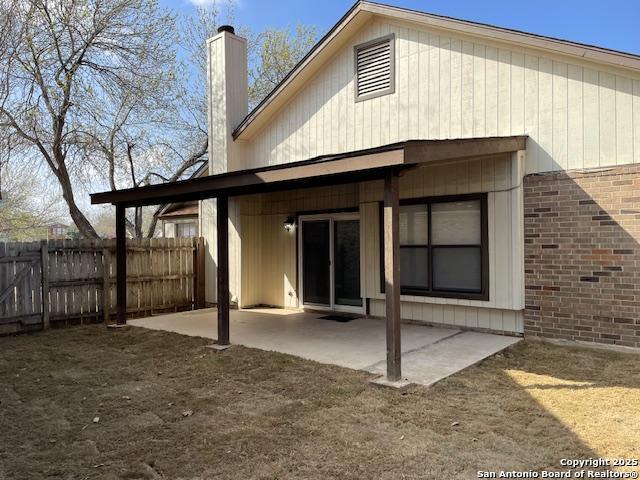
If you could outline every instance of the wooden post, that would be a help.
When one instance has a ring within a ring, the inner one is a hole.
[[[217,271],[217,303],[218,325],[218,345],[229,345],[229,305],[230,301],[229,284],[228,219],[228,197],[218,197],[216,202],[217,204]]]
[[[126,257],[127,251],[126,240],[125,207],[121,205],[116,205],[116,288],[117,310],[117,316],[116,321],[117,325],[125,325],[127,313],[127,286]]]
[[[48,242],[44,239],[41,243],[40,253],[41,259],[41,281],[42,297],[41,301],[43,329],[47,329],[50,327],[49,296],[49,263]]]
[[[198,237],[194,242],[193,266],[194,282],[194,309],[201,309],[205,307],[205,252],[204,237]]]
[[[384,188],[384,264],[386,307],[386,334],[387,356],[387,380],[394,382],[401,380],[401,342],[400,319],[400,281],[399,236],[399,179],[396,172],[391,172],[385,177]]]

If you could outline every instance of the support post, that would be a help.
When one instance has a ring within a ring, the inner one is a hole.
[[[228,243],[229,239],[228,230],[228,197],[218,197],[217,200],[217,253],[218,257],[217,268],[217,304],[218,326],[218,345],[229,345],[229,309],[230,305],[229,280],[229,248]]]
[[[126,236],[125,213],[125,207],[121,205],[116,205],[116,289],[117,311],[116,321],[117,325],[125,325],[127,312],[127,287],[126,282],[127,278],[126,267]]]
[[[401,342],[400,319],[400,282],[399,241],[399,178],[397,172],[392,171],[385,177],[384,188],[384,213],[383,217],[384,225],[384,263],[386,310],[386,335],[387,357],[387,381],[394,382],[401,380]]]
[[[206,269],[205,260],[205,245],[203,237],[199,237],[195,240],[194,247],[194,264],[193,268],[194,276],[194,303],[195,301],[194,309],[201,309],[205,308],[205,267]]]

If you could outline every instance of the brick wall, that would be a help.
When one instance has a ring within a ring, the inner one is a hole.
[[[559,172],[527,176],[524,181],[525,268],[525,335],[640,347],[640,165],[578,172]]]

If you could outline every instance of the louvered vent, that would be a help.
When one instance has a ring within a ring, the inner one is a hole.
[[[361,100],[394,92],[394,40],[393,36],[388,36],[355,47],[356,81],[356,96],[357,100]]]

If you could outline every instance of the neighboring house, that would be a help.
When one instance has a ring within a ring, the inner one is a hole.
[[[62,239],[66,239],[69,227],[67,225],[59,223],[56,223],[48,225],[47,230],[47,239],[53,240]]]
[[[247,115],[247,43],[226,26],[208,42],[210,94],[209,130],[212,176],[151,188],[94,195],[93,202],[121,205],[202,199],[201,232],[208,247],[207,300],[216,301],[216,271],[220,290],[241,308],[257,305],[347,311],[388,318],[388,351],[397,353],[396,316],[409,321],[512,334],[571,339],[640,347],[640,56],[368,2],[358,2],[267,97]],[[224,321],[226,299],[221,299],[219,323]],[[215,227],[228,216],[228,233]]]
[[[188,202],[169,203],[163,205],[156,211],[155,215],[160,223],[160,233],[162,238],[188,237],[199,237],[199,202],[195,201]],[[197,170],[193,174],[190,178],[198,178],[208,175],[208,164],[204,164]]]
[[[198,237],[199,207],[198,202],[188,202],[186,203],[174,203],[163,206],[156,214],[160,223],[161,237],[165,238],[186,237]]]

